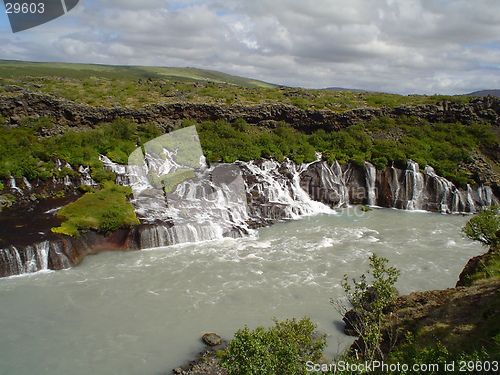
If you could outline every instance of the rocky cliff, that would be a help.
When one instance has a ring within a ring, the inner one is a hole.
[[[226,120],[231,122],[239,118],[245,119],[248,123],[271,127],[281,121],[307,133],[320,128],[327,130],[337,130],[357,123],[369,121],[380,117],[414,116],[433,122],[439,121],[453,123],[458,121],[464,123],[487,121],[495,126],[500,126],[500,99],[492,97],[473,98],[470,103],[464,104],[448,102],[443,102],[432,105],[422,105],[413,107],[381,108],[360,108],[339,113],[326,110],[302,110],[293,106],[282,104],[264,104],[255,106],[194,104],[187,103],[146,105],[141,110],[121,107],[111,108],[94,107],[79,104],[49,95],[36,93],[23,89],[11,96],[0,96],[0,114],[9,120],[14,127],[23,117],[39,118],[48,116],[56,126],[50,130],[47,135],[60,133],[69,127],[92,127],[101,122],[110,122],[117,117],[129,118],[138,123],[154,122],[163,126],[166,131],[176,128],[183,119],[191,119],[200,122],[210,120]]]

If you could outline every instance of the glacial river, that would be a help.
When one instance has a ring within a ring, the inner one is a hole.
[[[369,255],[374,252],[389,259],[390,263],[402,271],[397,286],[401,293],[421,290],[454,287],[460,272],[469,258],[483,252],[485,248],[462,237],[460,229],[470,217],[388,209],[377,209],[363,214],[351,207],[334,215],[319,215],[282,223],[256,231],[248,238],[230,239],[123,253],[109,252],[87,257],[80,266],[66,270],[0,279],[0,374],[24,375],[41,374],[59,375],[118,374],[156,375],[170,373],[171,369],[182,364],[203,347],[199,339],[205,332],[215,332],[227,338],[246,324],[251,327],[272,325],[271,317],[280,319],[308,316],[317,323],[320,331],[328,334],[328,355],[341,350],[353,340],[342,333],[341,319],[329,302],[330,298],[340,298],[342,294],[340,283],[344,274],[358,276],[366,270]]]

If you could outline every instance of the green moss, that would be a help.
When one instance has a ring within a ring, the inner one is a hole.
[[[51,230],[56,233],[61,233],[72,236],[77,236],[80,231],[92,229],[102,233],[109,233],[122,227],[126,227],[140,224],[136,216],[132,204],[128,202],[127,198],[132,192],[130,188],[116,185],[111,182],[106,182],[103,189],[94,193],[89,192],[77,200],[65,206],[58,211],[58,217],[65,220],[60,226]]]

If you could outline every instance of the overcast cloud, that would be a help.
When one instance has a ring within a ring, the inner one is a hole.
[[[13,34],[4,11],[0,16],[0,58],[36,61],[55,61],[128,65],[185,66],[212,69],[284,85],[318,88],[336,86],[406,94],[459,94],[481,89],[500,88],[500,0],[211,0],[201,1],[145,0],[82,0],[69,14],[39,27]]]

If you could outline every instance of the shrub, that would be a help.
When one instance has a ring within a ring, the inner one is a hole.
[[[95,181],[99,183],[105,181],[114,181],[116,177],[116,176],[112,171],[106,170],[105,169],[96,167],[98,168],[92,168],[91,175],[91,176]]]
[[[498,235],[500,227],[500,205],[489,207],[489,208],[480,212],[470,219],[462,229],[462,233],[467,237],[472,240],[478,241],[487,246],[497,245],[499,240]]]
[[[79,231],[93,229],[102,233],[108,233],[116,230],[120,228],[140,224],[136,216],[132,204],[128,202],[127,198],[132,192],[131,188],[116,185],[112,182],[106,182],[103,189],[94,193],[90,191],[77,200],[65,206],[59,210],[57,216],[64,220],[60,227],[52,228],[52,232],[65,234],[71,236],[79,236]]]
[[[370,261],[367,273],[372,275],[372,281],[369,282],[366,275],[362,274],[358,280],[353,278],[351,284],[345,274],[342,285],[348,301],[351,305],[356,318],[349,322],[353,327],[362,340],[361,348],[364,359],[371,362],[376,359],[384,359],[384,354],[381,348],[382,338],[382,319],[384,316],[384,310],[397,296],[397,291],[394,287],[400,273],[400,271],[393,267],[387,267],[388,259],[372,254],[369,258]],[[341,301],[331,300],[331,303],[335,305],[337,310],[343,314],[347,314],[348,308]]]
[[[252,331],[247,327],[237,331],[222,357],[221,363],[228,371],[228,375],[251,375],[256,374],[278,375],[301,375],[306,373],[306,361],[316,362],[322,357],[322,352],[326,345],[326,335],[315,336],[316,325],[306,317],[300,320],[293,319],[279,322],[274,318],[275,326],[266,330],[264,327],[258,327]]]

